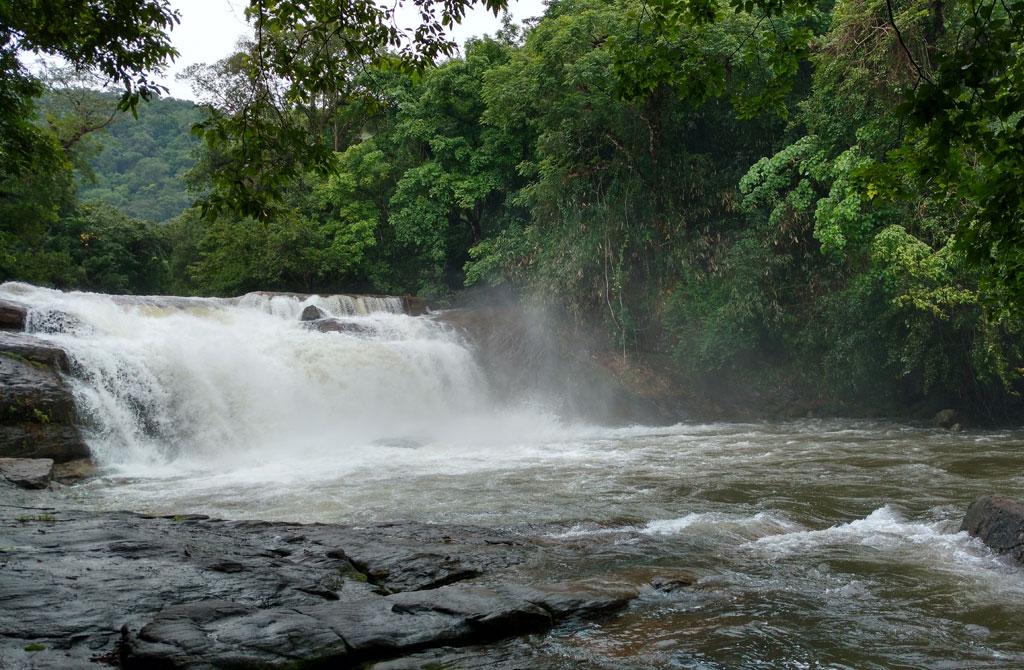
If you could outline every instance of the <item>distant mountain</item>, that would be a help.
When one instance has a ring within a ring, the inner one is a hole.
[[[201,111],[192,101],[164,98],[138,105],[138,119],[129,114],[121,114],[97,140],[102,149],[88,162],[94,173],[95,181],[83,179],[78,190],[82,202],[100,201],[115,206],[131,216],[164,223],[179,214],[191,204],[192,199],[181,177],[195,164],[194,150],[199,142],[190,132],[191,126],[202,118]]]

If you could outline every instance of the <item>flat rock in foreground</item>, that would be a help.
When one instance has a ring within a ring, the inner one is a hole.
[[[547,629],[566,618],[600,615],[624,607],[636,593],[626,587],[539,583],[520,569],[549,548],[550,543],[477,527],[404,523],[357,527],[211,520],[201,516],[151,517],[139,514],[33,510],[0,505],[0,668],[64,668],[106,663],[136,668],[276,667],[310,663],[342,667],[448,645],[476,644]]]
[[[28,489],[39,489],[46,488],[50,483],[53,472],[54,463],[52,459],[40,459],[0,458],[0,477],[17,486]]]
[[[986,495],[977,499],[968,509],[960,528],[980,539],[995,552],[1009,556],[1018,562],[1024,564],[1024,503],[1004,496]]]

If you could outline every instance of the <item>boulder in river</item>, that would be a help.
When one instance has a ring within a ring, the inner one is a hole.
[[[328,318],[329,314],[319,307],[315,305],[307,305],[300,314],[300,321],[305,322],[312,321],[316,321],[320,319]]]
[[[90,457],[90,453],[76,424],[77,416],[73,396],[58,372],[67,369],[68,361],[64,352],[42,340],[20,333],[0,333],[0,446],[0,457],[13,458],[48,458],[58,462]]]
[[[1007,555],[1019,563],[1024,564],[1024,503],[1005,496],[993,495],[984,495],[970,505],[960,528],[978,538],[997,553]]]
[[[936,414],[934,420],[936,425],[941,428],[948,429],[952,429],[956,426],[959,427],[960,423],[959,413],[953,409],[943,409]]]
[[[0,329],[7,330],[23,331],[26,325],[28,310],[25,306],[19,303],[7,300],[0,299]]]
[[[39,489],[46,488],[51,480],[54,463],[52,459],[0,458],[0,475],[13,485],[28,489]]]

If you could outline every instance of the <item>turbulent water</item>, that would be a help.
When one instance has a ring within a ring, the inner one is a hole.
[[[1024,570],[1005,562],[957,529],[967,503],[983,492],[1018,495],[1024,484],[1024,431],[969,431],[959,434],[893,423],[837,420],[747,424],[682,424],[666,428],[589,426],[552,416],[537,402],[495,408],[468,344],[431,318],[404,316],[399,303],[290,298],[253,295],[238,300],[130,299],[55,292],[7,283],[0,295],[34,304],[30,329],[67,349],[74,367],[73,388],[104,477],[72,490],[82,506],[297,521],[364,522],[401,519],[520,527],[589,548],[586,557],[539,566],[548,577],[646,583],[652,578],[695,574],[696,585],[670,594],[648,589],[625,614],[602,623],[563,626],[551,634],[500,644],[492,653],[531,659],[526,667],[679,668],[1024,668]],[[302,327],[297,315],[309,301],[360,327],[352,332],[320,333]]]

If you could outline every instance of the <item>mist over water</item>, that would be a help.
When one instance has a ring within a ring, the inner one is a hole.
[[[505,643],[500,650],[528,652],[539,668],[1024,668],[1024,642],[1018,626],[1024,611],[1024,574],[957,529],[966,505],[982,492],[1018,495],[1024,484],[1024,432],[1016,430],[952,432],[888,422],[839,420],[607,427],[555,416],[538,395],[500,403],[475,359],[472,345],[432,317],[407,317],[394,299],[299,298],[255,293],[240,299],[132,298],[52,291],[11,283],[0,286],[0,295],[33,305],[29,329],[66,350],[72,362],[71,383],[103,476],[69,491],[83,507],[275,520],[363,523],[403,519],[527,527],[531,532],[587,549],[580,558],[538,566],[544,578],[617,580],[643,586],[654,576],[687,571],[698,577],[695,587],[667,595],[649,588],[625,614],[603,623],[561,627],[554,634]],[[297,316],[311,303],[355,325],[353,332],[322,333],[303,327]]]

